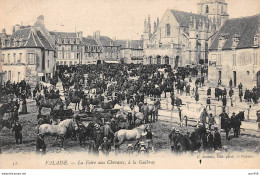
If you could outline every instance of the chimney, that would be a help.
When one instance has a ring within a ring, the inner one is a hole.
[[[77,33],[77,37],[82,38],[83,37],[83,33],[84,32],[80,31],[78,32]]]
[[[99,43],[100,41],[100,31],[95,31],[93,35],[94,40],[97,40],[95,41]]]
[[[36,23],[43,25],[44,25],[44,17],[45,16],[41,15],[39,16],[38,17]]]
[[[2,34],[5,35],[6,35],[6,29],[4,29],[6,28],[2,29]]]
[[[21,28],[21,26],[17,24],[14,26],[14,32],[15,32]]]

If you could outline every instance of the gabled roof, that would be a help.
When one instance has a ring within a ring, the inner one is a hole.
[[[24,29],[20,29],[16,31],[12,34],[12,38],[18,38],[16,39],[21,38],[28,38],[31,30],[31,28],[26,28]]]
[[[110,42],[113,41],[112,39],[107,36],[100,36],[100,41],[103,47],[104,46],[110,46]]]
[[[87,37],[83,37],[82,40],[83,44],[88,45],[98,45],[98,43],[93,39],[89,37],[85,38]]]
[[[11,45],[10,47],[5,47],[2,49],[9,48],[27,48],[25,47],[32,48],[43,48],[46,50],[54,50],[48,41],[42,33],[35,28],[33,31],[31,27],[28,28],[23,28],[16,31],[12,34],[10,39]],[[13,42],[18,41],[19,43],[18,45],[14,45],[15,43]],[[22,40],[22,42],[19,41]]]
[[[143,40],[129,40],[130,48],[133,49],[143,49]],[[127,40],[115,40],[115,45],[121,46],[121,48],[128,48],[126,47],[127,43]],[[138,47],[141,46],[141,48]]]
[[[181,11],[177,11],[177,10],[172,9],[170,10],[171,12],[175,17],[181,27],[186,26],[184,27],[189,27],[189,23],[191,15],[193,17],[195,17],[197,25],[198,25],[200,20],[202,19],[206,20],[204,19],[207,19],[207,17],[203,15],[190,13]]]
[[[260,14],[258,14],[258,15],[240,18],[238,18],[227,20],[216,35],[209,49],[210,50],[216,50],[218,49],[219,39],[221,36],[224,36],[226,40],[222,49],[223,50],[227,50],[232,49],[233,39],[233,37],[239,37],[239,41],[236,47],[236,49],[248,48],[253,47],[254,43],[254,36],[258,33],[259,33]]]
[[[76,38],[77,36],[75,32],[52,32],[54,31],[50,32],[50,34],[56,36],[54,37],[67,38]]]

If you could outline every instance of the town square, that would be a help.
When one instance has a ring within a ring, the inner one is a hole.
[[[84,19],[93,18],[87,22],[83,20],[69,29],[66,13],[59,13],[58,7],[52,6],[58,13],[52,18],[42,10],[27,16],[28,20],[21,21],[12,18],[12,23],[2,22],[0,38],[0,154],[35,154],[39,155],[80,153],[95,156],[121,156],[126,155],[139,156],[163,154],[172,157],[176,155],[204,153],[248,152],[259,153],[260,107],[259,103],[260,89],[260,14],[252,13],[246,16],[234,16],[232,8],[234,4],[223,0],[200,0],[192,2],[194,7],[192,12],[173,4],[189,2],[171,1],[172,7],[164,8],[160,17],[148,12],[136,19],[126,24],[122,18],[122,26],[109,27],[109,23],[105,23],[94,29],[88,26],[99,22],[93,11],[79,11]],[[110,28],[116,29],[121,27],[123,31],[107,36]],[[73,1],[71,9],[81,6],[82,1]],[[155,164],[152,160],[143,159],[140,164]],[[102,6],[99,13],[104,13],[106,9]],[[110,164],[121,164],[111,159]],[[136,7],[136,14],[140,13]]]

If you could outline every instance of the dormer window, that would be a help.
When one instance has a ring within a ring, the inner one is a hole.
[[[239,40],[240,36],[234,36],[232,42],[232,48],[236,48],[239,42]]]
[[[110,41],[110,46],[113,46],[113,41]]]
[[[255,36],[254,39],[254,46],[259,46],[260,44],[260,42],[258,36]]]
[[[223,35],[219,37],[218,49],[222,49],[224,45],[226,40],[225,35]]]

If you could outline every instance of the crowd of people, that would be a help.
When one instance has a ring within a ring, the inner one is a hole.
[[[39,97],[46,99],[51,99],[60,98],[60,90],[55,87],[59,77],[63,86],[64,93],[67,97],[65,101],[67,107],[77,96],[81,102],[81,113],[93,113],[97,108],[112,109],[117,104],[122,106],[126,105],[131,108],[126,118],[127,125],[126,130],[138,126],[135,122],[137,120],[135,108],[137,107],[144,116],[140,124],[152,123],[158,121],[158,112],[161,105],[160,98],[170,92],[171,110],[174,110],[176,105],[181,122],[182,119],[181,110],[183,103],[181,99],[183,95],[194,97],[196,104],[200,101],[199,89],[205,85],[205,78],[207,72],[205,67],[200,68],[179,68],[175,71],[168,65],[147,65],[101,64],[99,65],[83,65],[75,67],[69,67],[59,66],[56,75],[57,75],[55,85],[48,87],[38,83],[32,93],[30,85],[23,81],[19,83],[13,83],[7,82],[1,86],[1,97],[8,97],[10,105],[9,113],[13,113],[15,138],[17,143],[22,143],[21,125],[19,123],[18,111],[20,107],[18,98],[22,101],[22,107],[21,114],[27,114],[26,99],[31,98],[39,100]],[[95,123],[92,132],[93,148],[97,153],[100,149],[104,154],[108,154],[111,150],[111,144],[116,131],[113,127],[114,115],[111,121],[104,117],[101,123]],[[209,116],[209,126],[202,138],[203,150],[219,149],[221,146],[221,138],[218,130],[214,126],[214,134],[211,133],[211,128],[214,124],[214,118],[211,113]],[[243,91],[243,85],[240,83],[238,87],[240,100],[242,103],[242,95],[247,102],[251,99],[256,104],[259,97],[257,87],[251,91],[247,90]],[[215,91],[215,98],[219,100],[221,96],[224,113],[227,105],[227,90],[216,86]],[[38,134],[36,143],[37,152],[46,153],[46,146],[44,142],[44,135]],[[206,109],[211,110],[211,103],[212,97],[211,86],[207,90]],[[146,130],[146,139],[154,151],[151,130]],[[129,145],[129,150],[136,147],[136,144],[139,144],[138,148],[140,152],[146,149],[143,142],[139,141],[134,145]],[[231,80],[228,94],[230,98],[231,106],[233,106],[232,96],[235,96]],[[190,133],[181,134],[180,131],[172,129],[177,139],[181,135],[185,135],[190,138]],[[173,138],[172,152],[178,149],[176,143]],[[78,134],[79,141],[84,140],[82,135]],[[147,103],[148,98],[153,99],[152,104]],[[198,76],[199,69],[202,73]],[[197,78],[194,82],[192,77]],[[204,122],[202,126],[206,129]],[[62,104],[61,111],[64,108]],[[104,101],[112,102],[108,103]]]

